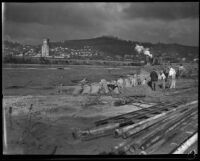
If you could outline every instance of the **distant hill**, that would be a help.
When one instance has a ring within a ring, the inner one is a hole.
[[[50,46],[51,48],[58,47],[60,46],[65,48],[80,49],[84,48],[85,46],[89,46],[98,51],[102,53],[103,55],[108,56],[114,57],[118,55],[119,56],[123,57],[126,55],[132,55],[136,57],[137,53],[134,49],[135,45],[137,44],[142,45],[147,48],[150,48],[150,52],[155,56],[161,56],[165,57],[176,58],[180,57],[181,58],[185,57],[186,59],[191,60],[198,57],[199,51],[199,47],[188,46],[177,44],[172,44],[156,43],[158,44],[147,43],[132,41],[123,40],[116,37],[108,36],[101,36],[103,37],[98,37],[90,39],[71,40],[67,40],[62,42],[51,42],[51,39],[50,42]],[[6,41],[5,42],[5,46],[10,47],[20,47],[20,49],[22,45],[18,43],[14,43]],[[40,47],[36,46],[35,47],[35,48],[40,49]]]
[[[116,37],[106,36],[101,36],[103,37],[99,37],[91,39],[73,40],[69,40],[62,42],[51,42],[51,46],[53,47],[55,46],[59,46],[77,49],[81,49],[85,46],[91,46],[98,50],[102,52],[106,55],[113,56],[119,55],[123,57],[125,55],[137,55],[136,51],[134,49],[135,45],[138,44],[142,45],[146,47],[150,48],[151,53],[156,56],[160,56],[160,55],[168,57],[186,57],[186,59],[194,58],[198,57],[199,49],[199,47],[187,46],[182,45],[178,44],[169,44],[159,43],[155,44],[149,43],[144,43],[140,42],[123,40]]]

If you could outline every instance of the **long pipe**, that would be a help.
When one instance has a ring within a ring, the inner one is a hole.
[[[132,123],[130,122],[135,123],[133,122],[132,122],[130,118],[125,121],[120,123],[119,122],[106,124],[106,125],[99,127],[95,128],[97,127],[90,129],[81,131],[77,131],[74,133],[72,134],[77,137],[82,136],[96,135],[100,134],[104,134],[105,131],[115,129],[125,125],[128,123]]]
[[[76,138],[85,137],[97,135],[101,135],[101,134],[103,135],[106,131],[114,129],[120,126],[120,123],[111,123],[113,124],[109,124],[105,126],[99,128],[95,128],[86,130],[82,130],[76,131],[72,133],[75,139]]]
[[[152,125],[157,124],[159,127],[159,124],[162,124],[167,122],[169,118],[170,119],[173,119],[174,116],[164,115],[165,116],[160,116],[159,118],[152,120],[142,125],[135,128],[131,129],[127,131],[122,134],[122,137],[125,138],[129,137],[142,130],[143,130],[148,127]]]
[[[112,149],[114,150],[112,151],[115,151],[122,148],[122,147],[128,145],[126,144],[130,144],[130,140],[126,140],[126,141],[120,143]],[[184,106],[192,105],[197,103],[199,102],[195,100],[195,101],[190,102],[186,104],[183,106],[181,104],[181,107],[186,107]],[[180,107],[179,105],[178,109]],[[148,128],[149,128],[149,127],[148,126]]]
[[[180,107],[180,109],[169,111],[171,112],[166,115],[162,117],[157,119],[157,120],[162,122],[159,123],[164,127],[163,125],[168,124],[168,123],[173,121],[174,120],[178,119],[177,115],[178,116],[183,115],[187,116],[187,114],[191,112],[192,109],[194,112],[195,108],[192,108],[188,111],[183,111],[184,110],[186,109],[181,109]],[[158,121],[155,120],[153,120],[151,124],[151,122],[147,122],[145,126],[145,123],[143,126],[136,128],[131,129],[126,132],[123,133],[123,138],[125,138],[129,137],[134,134],[141,130],[145,129],[147,127],[152,125]],[[182,114],[181,111],[179,110],[183,110],[182,111]]]
[[[163,145],[169,143],[169,140],[174,138],[179,135],[181,134],[178,132],[182,132],[179,130],[182,128],[186,128],[188,127],[188,123],[193,122],[193,123],[197,121],[196,118],[197,120],[197,113],[195,116],[187,120],[188,121],[183,123],[180,125],[180,129],[179,127],[175,128],[178,130],[173,130],[173,131],[167,134],[157,142],[148,148],[146,151],[148,154],[154,152],[158,149],[162,148],[162,146],[165,146]],[[179,145],[182,143],[178,142],[176,143]],[[164,144],[159,144],[159,142],[161,142]]]
[[[129,130],[134,128],[136,131],[139,131],[143,129],[148,126],[149,126],[154,123],[158,121],[158,119],[159,119],[166,115],[166,113],[162,113],[158,115],[156,115],[154,116],[149,118],[137,123],[132,125],[126,126],[120,129],[116,129],[114,134],[116,135],[114,136],[121,136],[121,135]],[[137,129],[139,130],[136,130]]]
[[[196,118],[197,120],[197,115],[196,113],[195,117],[192,117],[187,120],[187,122],[182,122],[182,124],[177,127],[172,130],[174,131],[171,131],[167,133],[166,133],[159,138],[158,139],[157,141],[153,142],[150,145],[146,150],[145,152],[148,153],[148,154],[153,152],[160,148],[162,148],[161,146],[167,143],[170,138],[173,138],[177,136],[180,128],[186,127],[189,125],[186,123],[193,122]]]
[[[120,143],[116,146],[113,149],[114,153],[116,151],[118,151],[122,149],[124,151],[126,151],[126,149],[128,150],[132,144],[137,145],[137,142],[138,142],[139,145],[139,142],[137,141],[135,141],[135,138],[143,136],[142,138],[144,138],[152,133],[155,133],[155,130],[158,129],[160,124],[167,124],[167,121],[165,119],[161,121],[161,122],[153,124],[154,125],[149,126],[145,129],[145,133],[144,134],[144,130],[143,130],[138,133],[136,133],[136,136],[135,134],[133,139],[133,134],[130,139],[126,139],[126,140]]]
[[[95,122],[96,126],[106,123],[108,123],[108,121],[112,121],[111,120],[119,118],[124,116],[131,115],[135,115],[133,114],[137,115],[137,112],[141,112],[145,111],[143,112],[148,111],[149,113],[151,108],[151,110],[153,109],[157,109],[164,108],[168,106],[171,106],[175,104],[184,103],[182,102],[175,102],[177,103],[168,104],[166,105],[165,103],[161,103],[150,107],[146,109],[147,108],[139,110],[131,112],[116,116],[107,118],[107,119],[100,120]],[[158,107],[161,106],[163,107]]]
[[[114,119],[114,122],[117,122],[116,118],[117,119],[124,116],[130,115],[129,118],[124,118],[124,120],[126,120],[130,119],[134,117],[139,117],[144,115],[146,111],[147,112],[149,113],[147,114],[155,113],[153,112],[158,112],[158,111],[163,109],[163,110],[167,108],[167,107],[171,107],[171,108],[175,109],[174,106],[180,107],[181,106],[186,106],[197,103],[197,101],[194,101],[186,104],[182,104],[184,103],[183,101],[179,101],[179,102],[168,104],[167,105],[163,103],[164,104],[159,104],[151,107],[139,110],[124,114],[112,117],[102,120],[95,122],[96,126],[98,126],[102,124],[108,124],[110,120],[111,123]],[[142,111],[142,115],[141,113]],[[159,107],[160,106],[162,107]]]
[[[96,128],[96,127],[91,129],[80,131],[75,131],[77,132],[72,134],[77,137],[83,137],[81,136],[85,137],[95,135],[101,135],[101,134],[103,135],[106,131],[111,130],[113,130],[120,127],[127,125],[128,123],[131,124],[135,123],[130,120],[132,119],[127,119],[125,122],[119,123],[120,122],[107,124],[104,126],[103,126]],[[137,125],[141,124],[140,122],[135,124],[137,124]],[[146,122],[145,119],[144,121]]]
[[[97,135],[104,134],[105,132],[109,130],[113,130],[119,127],[124,126],[128,123],[130,122],[131,125],[133,123],[130,118],[129,120],[128,120],[125,121],[127,122],[117,123],[112,123],[102,127],[96,128],[95,128],[88,130],[81,131],[75,132],[77,133],[73,135],[76,136],[80,136],[78,137],[83,136],[84,138],[84,136],[88,137],[86,136]]]
[[[197,141],[198,137],[198,132],[195,133],[188,139],[179,146],[172,154],[184,154],[185,151],[193,144]]]
[[[102,124],[106,124],[120,122],[126,122],[132,119],[136,120],[140,118],[141,117],[150,117],[148,116],[152,114],[155,115],[155,113],[159,113],[160,114],[162,110],[165,110],[167,108],[169,111],[169,107],[172,108],[172,107],[169,106],[178,106],[180,103],[179,101],[179,103],[164,105],[166,106],[156,107],[158,106],[150,107],[148,110],[147,108],[135,111],[130,113],[119,115],[114,117],[108,118],[110,120],[103,122],[100,123]],[[96,126],[97,126],[101,125],[98,123],[97,125],[95,122]],[[124,117],[125,116],[127,117]]]
[[[155,135],[151,136],[140,146],[142,150],[148,149],[147,148],[155,143],[163,137],[168,134],[179,126],[186,120],[190,117],[192,117],[192,115],[188,115],[190,116],[185,117],[187,116],[183,116],[174,123],[175,122],[170,122],[167,126],[167,128],[164,127],[164,128]],[[192,113],[195,114],[197,113]]]
[[[167,133],[163,132],[164,133],[160,132],[159,124],[158,127],[152,126],[154,127],[152,127],[147,131],[146,132],[147,134],[149,130],[150,131],[154,129],[152,128],[158,128],[154,131],[150,132],[150,136],[149,134],[146,135],[144,134],[144,137],[140,138],[139,140],[135,140],[135,139],[126,145],[122,148],[120,149],[124,149],[122,150],[127,151],[131,149],[132,153],[133,152],[133,148],[135,152],[133,153],[138,153],[142,150],[144,150],[149,147],[156,144],[156,146],[157,146],[165,142],[165,137],[171,136],[172,133],[172,136],[174,131],[175,127],[174,128],[172,132],[172,129],[171,131]],[[165,123],[165,125],[168,125],[168,123]],[[141,136],[139,135],[138,135],[139,137]],[[191,115],[190,117],[192,117]],[[144,133],[144,131],[142,132]],[[176,127],[177,129],[177,126]]]
[[[122,117],[129,116],[129,115],[134,116],[138,114],[138,112],[145,112],[148,110],[144,109],[140,109],[140,110],[135,111],[123,114],[112,117],[110,117],[106,119],[100,120],[95,122],[95,125],[98,126],[104,124],[109,123],[109,121],[115,120]],[[159,105],[155,105],[150,107],[149,108],[153,109]]]
[[[146,141],[144,140],[148,140],[145,138],[149,138],[153,136],[157,133],[160,132],[161,129],[157,127],[159,127],[159,125],[155,127],[155,125],[151,125],[153,126],[151,127],[152,126],[148,127],[147,128],[150,133],[144,133],[144,131],[141,132],[145,134],[141,134],[144,135],[143,140],[142,138],[142,143],[140,143],[137,141],[140,145]],[[136,143],[133,139],[133,141],[130,139],[127,140],[123,142],[122,142],[113,148],[113,151],[117,151],[121,149],[128,149],[132,144],[136,144]],[[162,127],[163,129],[167,127],[164,126],[170,123],[166,122],[166,120],[163,120],[159,123],[161,123],[163,127]],[[171,122],[173,120],[177,120],[177,116],[176,118],[172,118]],[[158,124],[156,123],[155,123],[156,125]]]
[[[158,115],[156,115],[147,119],[132,125],[124,127],[120,129],[116,129],[115,132],[115,136],[119,136],[123,134],[124,134],[124,138],[125,138],[143,129],[144,129],[149,126],[155,123],[156,122],[161,120],[165,118],[166,117],[168,117],[165,115],[168,115],[174,112],[175,111],[181,110],[181,109],[186,106],[182,106],[177,108],[176,108],[166,112],[162,113]],[[128,132],[129,130],[130,132],[128,134],[126,137],[126,132]],[[141,127],[137,127],[139,126],[141,125]],[[130,130],[131,130],[133,131],[130,131]]]

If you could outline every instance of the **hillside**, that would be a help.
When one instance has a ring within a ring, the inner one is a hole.
[[[134,49],[135,45],[138,44],[145,46],[143,47],[148,47],[153,55],[162,55],[168,57],[185,57],[189,59],[194,57],[198,57],[199,48],[197,47],[187,46],[176,44],[167,44],[159,43],[155,44],[149,43],[145,43],[133,41],[129,41],[123,40],[115,37],[101,36],[103,37],[99,37],[91,39],[73,40],[69,40],[62,42],[53,42],[51,43],[52,47],[57,46],[79,49],[84,47],[85,46],[91,46],[100,51],[104,52],[106,55],[113,56],[119,55],[123,57],[125,55],[135,55],[137,54],[135,50]]]
[[[155,44],[149,43],[144,43],[140,42],[123,40],[116,37],[107,36],[103,36],[101,37],[100,37],[89,39],[72,40],[68,40],[61,42],[51,42],[50,40],[50,48],[60,47],[72,49],[82,49],[86,46],[88,46],[105,56],[110,56],[114,58],[117,56],[122,57],[129,55],[133,57],[140,57],[142,56],[137,56],[137,54],[134,48],[136,44],[139,44],[144,46],[150,48],[151,53],[155,56],[162,56],[164,57],[180,59],[185,57],[188,60],[193,60],[194,58],[198,58],[199,48],[200,47],[186,46],[178,44],[169,44],[159,43]],[[5,47],[10,48],[15,48],[22,49],[22,45],[18,43],[13,43],[6,41],[5,43]],[[33,46],[36,51],[40,50],[40,46]]]

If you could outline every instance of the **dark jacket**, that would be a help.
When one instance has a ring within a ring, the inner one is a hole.
[[[158,73],[157,75],[156,71],[153,71],[150,73],[151,81],[158,81]]]
[[[164,73],[166,77],[167,78],[169,74],[169,71],[165,70],[164,69]]]

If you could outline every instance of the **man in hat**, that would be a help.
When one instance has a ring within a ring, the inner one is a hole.
[[[165,89],[165,85],[166,77],[163,70],[161,70],[160,77],[161,75],[162,84],[162,88]]]
[[[158,76],[157,72],[153,69],[154,70],[150,73],[151,81],[151,86],[152,90],[156,91],[157,82],[158,80]]]

